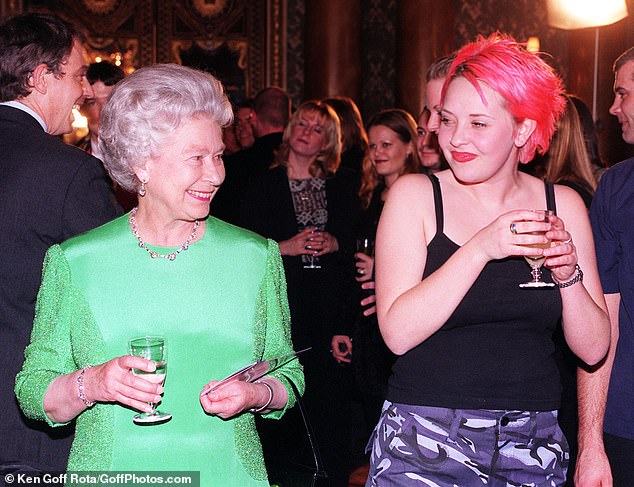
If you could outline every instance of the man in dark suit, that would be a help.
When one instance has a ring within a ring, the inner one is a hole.
[[[256,138],[252,146],[225,157],[225,165],[226,175],[224,183],[211,204],[211,214],[231,223],[237,223],[239,219],[239,209],[243,201],[245,192],[248,186],[269,168],[274,159],[275,152],[281,144],[284,130],[290,117],[291,107],[290,98],[286,92],[276,87],[270,87],[262,90],[254,97],[252,118],[253,131]]]
[[[52,428],[31,424],[21,414],[13,392],[15,377],[22,365],[24,350],[29,341],[44,255],[48,247],[106,222],[118,214],[103,167],[98,160],[77,148],[64,144],[57,136],[71,131],[72,107],[84,96],[93,96],[86,78],[80,32],[53,15],[25,14],[8,19],[0,25],[0,247],[3,255],[0,261],[0,473],[65,471],[73,428]]]

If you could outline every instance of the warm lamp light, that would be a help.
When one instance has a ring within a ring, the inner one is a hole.
[[[554,27],[568,30],[595,27],[595,43],[593,85],[592,113],[593,119],[597,121],[597,110],[596,106],[597,100],[598,72],[599,27],[612,24],[628,16],[626,0],[548,0],[547,6],[549,24]]]
[[[627,8],[625,0],[548,0],[548,21],[551,26],[568,30],[609,25],[625,18],[628,14]]]
[[[87,129],[88,127],[88,123],[87,118],[82,115],[77,108],[73,108],[72,111],[72,115],[73,113],[74,120],[72,124],[73,129]]]
[[[530,52],[537,53],[540,51],[540,42],[539,37],[538,37],[533,36],[528,38],[526,45],[526,49]]]

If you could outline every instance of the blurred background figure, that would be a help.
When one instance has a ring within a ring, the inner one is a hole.
[[[583,135],[587,150],[596,180],[598,181],[603,173],[607,168],[606,163],[600,159],[599,142],[597,131],[597,127],[593,119],[590,109],[584,101],[576,95],[570,94],[568,96],[570,100],[574,104],[580,119]]]
[[[566,101],[565,111],[557,123],[557,128],[547,152],[542,156],[536,158],[533,169],[536,176],[548,181],[570,187],[580,195],[589,210],[596,189],[597,183],[584,138],[581,122],[572,96],[565,95]],[[575,470],[577,451],[577,440],[578,418],[576,373],[579,361],[566,343],[560,322],[553,336],[556,348],[555,356],[560,373],[562,386],[562,395],[558,418],[559,423],[568,441],[570,452],[569,473],[566,483],[569,487],[574,485],[572,474]]]
[[[117,83],[123,79],[125,75],[122,69],[106,60],[98,63],[90,63],[85,76],[93,89],[93,95],[84,97],[79,106],[80,113],[87,118],[89,133],[78,142],[77,146],[103,161],[101,150],[98,143],[98,139],[101,111],[109,95]],[[136,193],[128,192],[112,181],[113,189],[117,203],[127,212],[133,208],[137,202]]]
[[[589,209],[597,184],[595,174],[589,157],[579,116],[575,105],[570,96],[566,96],[566,107],[564,112],[557,124],[557,128],[547,152],[536,160],[534,169],[535,175],[549,182],[565,185],[577,191],[584,201],[585,206]]]
[[[426,73],[425,106],[430,113],[429,119],[427,123],[429,131],[437,134],[440,126],[440,121],[439,112],[441,105],[442,88],[452,63],[455,57],[455,53],[439,58],[430,65]]]
[[[366,151],[368,142],[361,115],[357,106],[350,97],[337,96],[324,99],[323,102],[329,105],[337,114],[341,123],[342,141],[341,166],[346,167],[360,173],[363,159]]]
[[[98,63],[91,63],[86,72],[86,77],[92,88],[93,92],[93,96],[86,96],[79,105],[79,111],[87,120],[89,133],[77,143],[77,146],[103,161],[98,145],[98,136],[101,111],[109,95],[117,83],[124,78],[125,74],[121,68],[107,61],[103,61]]]
[[[293,343],[298,349],[313,348],[301,357],[307,383],[305,398],[332,487],[347,486],[350,464],[351,415],[350,408],[350,369],[340,365],[349,359],[334,360],[330,350],[341,345],[344,351],[350,348],[349,332],[354,316],[354,302],[349,298],[355,295],[353,248],[355,219],[357,215],[356,178],[352,171],[339,167],[341,146],[339,119],[333,109],[319,101],[309,101],[302,104],[293,115],[285,131],[274,165],[251,184],[246,193],[241,213],[240,225],[278,242],[284,263],[292,321],[291,332]],[[302,450],[297,441],[297,432],[301,430],[301,421],[296,413],[291,412],[288,417],[266,429],[260,429],[266,452],[310,463],[310,452]]]
[[[386,346],[380,333],[374,306],[374,266],[373,247],[379,218],[390,187],[402,174],[419,173],[423,170],[416,144],[416,125],[412,116],[402,109],[386,109],[373,116],[367,124],[369,144],[363,163],[362,182],[359,195],[362,210],[357,238],[357,253],[355,253],[357,274],[356,280],[361,286],[361,307],[358,311],[353,330],[352,369],[362,413],[359,431],[354,432],[355,459],[365,458],[364,451],[372,430],[378,421],[387,390],[387,382],[395,356]],[[336,358],[339,352],[333,348]],[[362,245],[367,240],[368,246]]]
[[[285,91],[276,87],[269,87],[262,90],[255,96],[250,121],[255,139],[251,146],[225,157],[226,178],[222,188],[212,202],[211,211],[215,216],[230,223],[237,223],[240,218],[240,210],[244,197],[246,188],[269,168],[275,158],[274,154],[282,142],[282,135],[290,117],[291,109],[291,99]]]
[[[450,168],[442,155],[438,144],[437,135],[428,128],[428,124],[431,114],[428,108],[425,107],[419,116],[417,128],[417,138],[416,145],[422,165],[428,172],[436,172],[443,169]]]
[[[247,99],[236,105],[234,126],[236,138],[240,149],[246,149],[252,146],[255,140],[255,137],[252,123],[254,112],[254,104],[253,99]]]

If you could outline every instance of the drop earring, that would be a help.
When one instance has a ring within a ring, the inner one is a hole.
[[[141,180],[141,184],[138,190],[138,195],[142,197],[146,195],[146,186],[145,188],[146,182],[147,181]]]

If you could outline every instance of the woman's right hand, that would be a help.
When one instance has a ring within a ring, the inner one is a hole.
[[[293,256],[304,255],[315,253],[315,250],[307,248],[309,245],[311,236],[317,229],[317,227],[307,227],[289,239],[279,242],[279,246],[281,255]]]
[[[144,379],[140,376],[132,373],[132,368],[154,373],[156,367],[153,361],[133,356],[122,356],[113,359],[103,364],[86,369],[84,373],[84,393],[88,401],[101,402],[116,402],[141,411],[149,412],[153,409],[148,403],[160,403],[163,386]]]
[[[517,256],[534,255],[542,250],[525,246],[529,244],[547,243],[547,239],[542,235],[534,235],[529,232],[545,232],[551,229],[551,223],[543,221],[543,213],[531,210],[513,210],[499,216],[492,222],[476,233],[469,242],[477,246],[482,256],[488,261],[501,259],[511,256]],[[517,233],[512,232],[513,227]]]
[[[374,264],[374,258],[363,253],[358,252],[353,255],[357,262],[355,264],[357,272],[356,281],[362,283],[368,281],[372,279]]]

